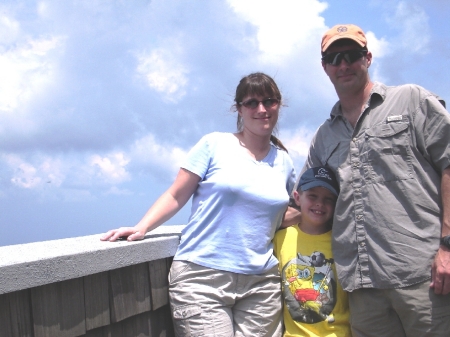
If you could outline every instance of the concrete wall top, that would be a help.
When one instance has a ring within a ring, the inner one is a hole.
[[[80,237],[7,246],[0,247],[0,294],[11,292],[84,276],[148,261],[174,256],[178,246],[181,232],[184,226],[161,226],[147,234],[144,240],[131,242],[124,241],[110,242],[100,241],[100,234]]]

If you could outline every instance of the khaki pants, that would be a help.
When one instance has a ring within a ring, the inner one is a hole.
[[[175,332],[178,337],[202,336],[221,337],[280,337],[282,333],[282,307],[280,278],[277,266],[262,275],[246,275],[212,269],[183,261],[173,261],[169,276],[169,294]]]
[[[450,337],[450,295],[443,296],[434,294],[433,290],[429,288],[430,280],[412,286],[396,289],[359,289],[349,293],[350,318],[353,337],[443,337]]]

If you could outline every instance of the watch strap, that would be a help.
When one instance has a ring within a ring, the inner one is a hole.
[[[448,236],[441,237],[440,241],[440,245],[444,246],[450,249],[450,235],[446,235]]]

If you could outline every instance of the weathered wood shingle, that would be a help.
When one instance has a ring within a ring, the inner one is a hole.
[[[11,318],[11,328],[12,332],[11,337],[33,337],[33,324],[31,314],[30,293],[30,289],[10,293],[9,298]]]
[[[148,262],[149,267],[149,271],[151,291],[152,308],[155,310],[169,303],[168,296],[168,272],[166,259],[162,259],[158,260]]]
[[[0,337],[12,337],[11,321],[10,316],[11,318],[9,302],[9,298],[8,294],[4,294],[6,295],[0,295]]]
[[[109,271],[110,279],[110,298],[111,320],[112,323],[118,322],[129,317],[151,310],[150,296],[149,277],[148,267],[147,263],[143,263]]]
[[[109,280],[108,271],[87,276],[84,277],[84,294],[86,317],[86,330],[91,330],[100,327],[106,326],[110,324],[110,315],[109,292]]]
[[[82,335],[86,333],[84,298],[83,278],[77,278],[75,279],[59,282],[37,287],[31,289],[31,305],[34,324],[34,333],[35,337],[74,337]]]

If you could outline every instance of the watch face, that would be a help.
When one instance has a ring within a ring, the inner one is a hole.
[[[444,236],[446,237],[442,237],[440,241],[440,244],[446,246],[444,247],[450,248],[450,236]]]

